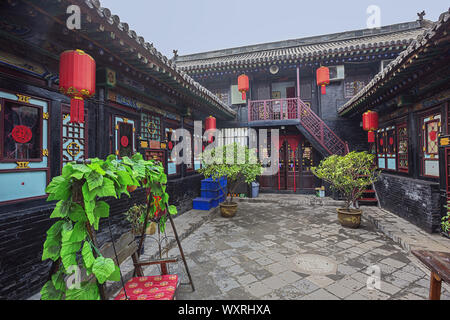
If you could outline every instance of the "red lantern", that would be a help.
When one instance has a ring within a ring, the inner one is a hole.
[[[369,144],[375,142],[375,138],[374,131],[378,130],[378,113],[370,110],[363,114],[363,128],[364,130],[369,132],[368,140]]]
[[[206,131],[211,130],[216,130],[216,118],[215,118],[211,116],[205,120],[205,129]],[[212,141],[212,134],[209,134],[208,137],[208,142],[211,143]]]
[[[330,75],[329,68],[325,67],[319,67],[321,68],[317,69],[317,85],[320,86],[321,86],[321,91],[322,95],[325,95],[326,93],[326,85],[329,85],[330,83]]]
[[[242,94],[242,100],[246,100],[246,92],[250,91],[249,90],[249,80],[248,76],[244,74],[238,77],[238,89]]]
[[[73,123],[84,123],[84,99],[92,97],[95,93],[95,88],[96,64],[94,59],[89,55],[80,50],[71,50],[62,53],[60,59],[60,80],[59,88],[60,92],[70,97],[71,101],[70,122]]]

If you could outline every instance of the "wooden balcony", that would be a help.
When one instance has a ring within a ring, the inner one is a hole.
[[[257,101],[253,101],[249,100],[248,116],[249,122],[257,121],[280,120],[299,120],[299,110],[300,106],[299,101],[302,101],[298,98],[286,98],[284,99],[262,100]]]
[[[300,131],[306,136],[311,143],[316,144],[319,150],[323,150],[322,153],[330,155],[334,154],[343,155],[347,154],[349,150],[347,143],[343,141],[325,124],[323,120],[312,111],[310,107],[305,104],[300,98],[286,98],[284,99],[277,99],[253,101],[249,100],[248,105],[248,120],[250,124],[261,121],[266,122],[279,121],[281,125],[289,123],[295,124]]]

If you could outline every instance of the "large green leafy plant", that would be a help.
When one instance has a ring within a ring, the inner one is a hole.
[[[53,273],[50,280],[41,288],[41,296],[43,300],[100,300],[100,292],[98,284],[102,284],[108,281],[120,281],[120,270],[113,260],[102,256],[95,239],[95,231],[99,229],[100,219],[109,217],[109,205],[101,199],[107,197],[119,198],[124,194],[130,196],[127,189],[131,186],[141,186],[147,188],[147,212],[150,217],[160,216],[159,223],[164,229],[167,213],[176,214],[176,208],[168,204],[169,197],[166,191],[167,178],[161,165],[143,159],[142,155],[136,153],[132,158],[124,157],[118,161],[114,155],[109,155],[105,161],[97,158],[88,160],[83,164],[71,163],[64,166],[61,176],[55,177],[48,186],[46,191],[49,195],[47,201],[58,201],[50,217],[57,220],[47,232],[43,253],[42,260],[52,259],[53,263]],[[84,270],[88,276],[93,275],[97,281],[85,281],[75,286],[68,286],[68,279],[75,270]],[[144,211],[140,219],[148,223]]]
[[[373,184],[379,178],[379,170],[377,170],[374,164],[375,156],[366,152],[351,152],[344,156],[333,155],[321,161],[320,165],[311,169],[314,175],[330,184],[332,189],[341,192],[345,200],[345,209],[348,210],[355,207],[356,203],[368,186]]]
[[[449,208],[448,206],[444,206],[447,210],[447,215],[441,218],[441,227],[443,232],[450,236],[450,215]]]
[[[246,183],[254,182],[259,175],[261,175],[264,169],[258,160],[255,152],[247,147],[235,143],[214,148],[203,152],[202,157],[202,168],[198,171],[207,178],[211,178],[215,181],[217,181],[222,177],[227,178],[228,190],[231,195],[227,203],[232,203],[234,193],[238,186],[245,182]],[[221,187],[222,190],[225,194],[225,190]]]

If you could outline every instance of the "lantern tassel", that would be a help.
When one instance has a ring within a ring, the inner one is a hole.
[[[321,93],[322,95],[326,95],[326,87],[327,86],[323,85],[321,87]]]
[[[242,100],[246,101],[247,100],[246,97],[246,92],[244,91],[242,91]]]
[[[373,131],[369,131],[368,134],[368,142],[370,143],[374,143],[375,141],[375,132]]]
[[[76,97],[71,99],[70,118],[70,123],[84,123],[84,100],[81,98]]]

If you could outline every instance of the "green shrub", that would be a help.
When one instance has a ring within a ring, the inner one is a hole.
[[[254,150],[249,150],[248,147],[235,143],[224,146],[218,147],[205,151],[202,156],[202,168],[198,171],[207,178],[211,178],[215,181],[222,177],[227,178],[228,190],[231,195],[230,200],[227,202],[231,203],[233,199],[233,195],[238,186],[242,184],[243,182],[248,183],[254,182],[259,175],[261,175],[264,169],[258,160]],[[227,159],[227,151],[234,156]],[[222,187],[222,191],[225,192]]]
[[[374,163],[375,155],[369,154],[366,152],[351,152],[344,156],[333,155],[323,160],[317,167],[313,167],[311,170],[315,176],[331,184],[333,190],[341,192],[345,200],[345,209],[350,209],[350,207],[355,207],[356,203],[368,186],[373,184],[378,178],[380,172],[376,168]]]

